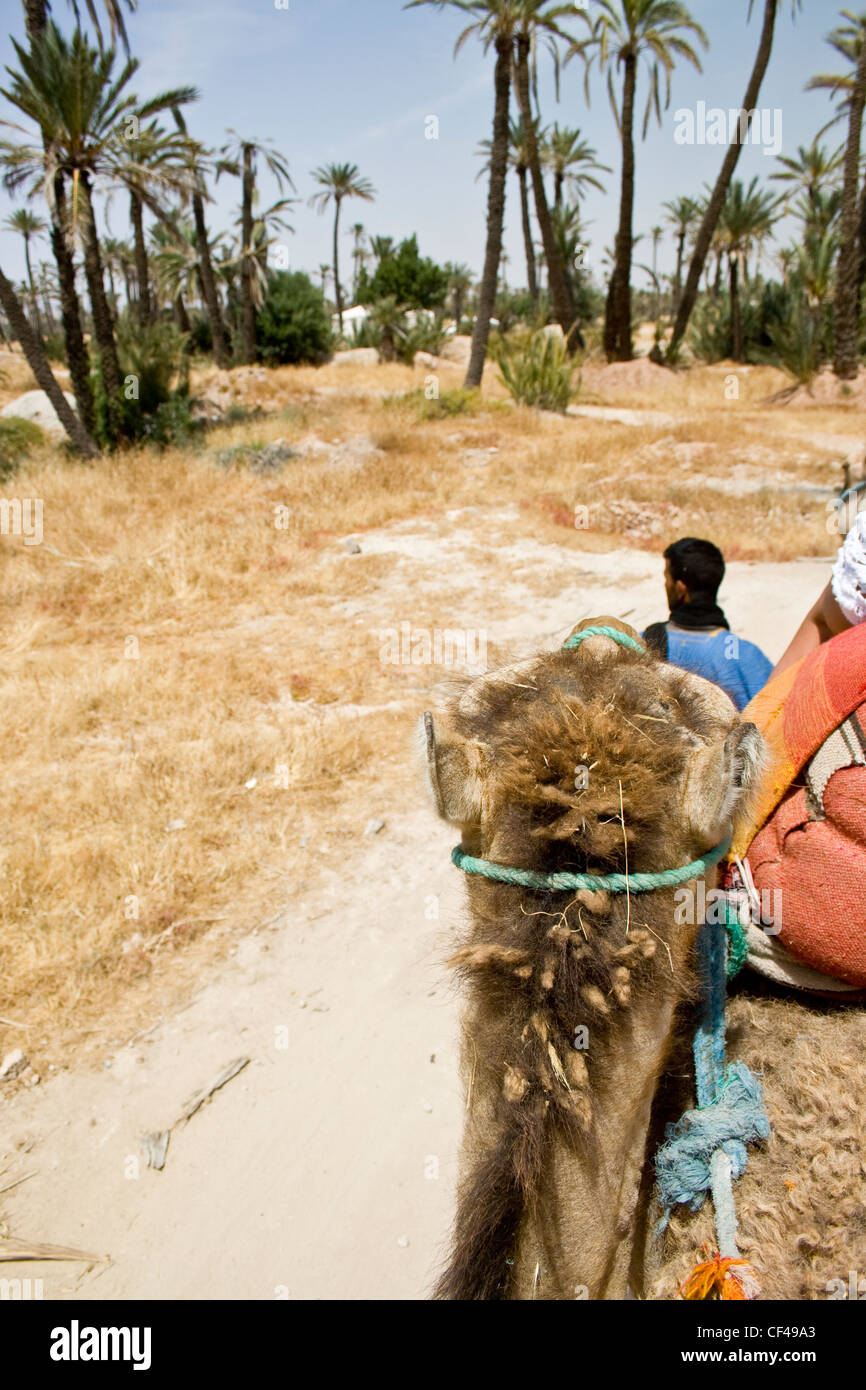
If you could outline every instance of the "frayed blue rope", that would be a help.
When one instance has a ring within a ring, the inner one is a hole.
[[[713,1195],[720,1255],[738,1258],[732,1180],[742,1175],[747,1163],[746,1144],[769,1138],[771,1128],[764,1108],[761,1084],[743,1062],[725,1063],[725,1018],[727,949],[725,924],[703,923],[698,944],[705,989],[704,1003],[693,1046],[698,1107],[685,1113],[679,1121],[666,1127],[665,1139],[656,1156],[657,1187],[664,1212],[657,1229],[664,1230],[674,1206],[685,1202],[693,1212],[700,1208],[708,1191]]]

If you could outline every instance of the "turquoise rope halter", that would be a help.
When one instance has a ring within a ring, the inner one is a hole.
[[[701,875],[720,861],[729,849],[731,841],[729,836],[698,859],[677,868],[651,873],[595,875],[587,873],[545,872],[514,868],[466,854],[459,845],[452,850],[451,859],[455,866],[470,874],[480,875],[495,881],[529,888],[538,891],[574,891],[583,889],[611,892],[641,892],[679,885]],[[646,654],[645,646],[627,633],[605,625],[592,625],[574,634],[563,644],[563,650],[574,650],[586,639],[595,636],[606,636],[627,649]]]
[[[561,872],[544,872],[515,868],[467,855],[458,844],[451,852],[452,862],[466,873],[481,875],[495,881],[521,886],[540,891],[564,891],[585,889],[615,893],[628,892],[642,892],[679,885],[701,875],[720,861],[730,846],[730,836],[726,838],[705,854],[684,866],[658,872],[596,874]]]

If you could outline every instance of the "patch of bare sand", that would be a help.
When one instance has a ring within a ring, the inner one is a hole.
[[[830,367],[824,367],[813,379],[810,383],[799,386],[790,396],[788,404],[809,407],[831,406],[862,410],[866,409],[866,367],[861,367],[856,379],[849,381],[840,381],[835,375]]]

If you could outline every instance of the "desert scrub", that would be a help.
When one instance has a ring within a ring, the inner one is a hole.
[[[8,477],[15,472],[19,465],[31,450],[44,442],[43,432],[34,422],[20,417],[11,416],[0,420],[0,479]]]
[[[568,355],[563,341],[542,331],[534,332],[523,344],[512,344],[504,340],[492,347],[491,351],[499,368],[503,382],[516,402],[541,409],[563,413],[579,393],[580,381],[574,387],[575,364]]]

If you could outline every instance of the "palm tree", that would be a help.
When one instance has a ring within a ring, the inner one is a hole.
[[[23,0],[26,26],[29,39],[36,37],[47,27],[49,6],[48,0]],[[129,46],[121,0],[103,0],[103,7],[108,20],[111,46],[118,36],[128,54]],[[87,10],[96,30],[99,47],[104,49],[103,37],[97,10],[93,0],[86,0]],[[79,19],[79,0],[69,0],[77,24]],[[134,12],[136,5],[136,0],[125,0],[129,10]]]
[[[457,264],[447,263],[444,268],[448,276],[448,292],[453,296],[452,305],[452,312],[458,334],[463,314],[463,306],[465,297],[471,289],[473,281],[470,267],[464,264]]]
[[[365,233],[365,226],[360,223],[354,223],[350,229],[353,240],[352,258],[353,262],[353,302],[357,300],[357,295],[361,272],[367,255],[364,245]]]
[[[783,167],[770,176],[773,180],[783,182],[793,186],[792,191],[801,190],[810,202],[816,202],[825,191],[827,184],[834,182],[833,177],[842,163],[841,151],[830,154],[827,149],[816,140],[809,147],[799,146],[796,156],[777,156],[777,163]]]
[[[319,265],[319,274],[321,278],[321,285],[323,297],[326,293],[327,281],[332,272],[329,264],[323,263]]]
[[[110,152],[113,176],[129,194],[130,220],[132,226],[138,295],[136,305],[137,319],[142,324],[148,324],[155,315],[155,307],[151,302],[149,269],[143,217],[145,206],[162,221],[166,221],[167,215],[157,195],[173,195],[185,198],[194,190],[195,174],[189,163],[189,142],[183,134],[165,132],[154,120],[144,129],[139,127],[136,133],[119,133]],[[193,99],[194,93],[191,89],[187,99]]]
[[[339,276],[339,261],[338,248],[339,222],[342,203],[346,198],[355,197],[367,201],[375,201],[375,190],[370,181],[363,177],[355,164],[345,163],[322,166],[312,171],[312,177],[320,187],[320,191],[313,195],[309,201],[322,215],[332,201],[335,208],[333,243],[333,270],[336,305],[340,334],[343,328],[343,299]]]
[[[261,157],[270,173],[275,177],[280,192],[285,187],[295,188],[284,157],[272,147],[271,142],[244,138],[229,130],[232,139],[223,147],[222,156],[228,167],[242,179],[240,284],[242,361],[249,364],[255,362],[257,353],[255,315],[257,292],[257,249],[254,243],[254,227],[253,208],[256,196],[257,161]],[[281,198],[275,208],[288,206],[290,200]]]
[[[563,329],[569,349],[583,345],[575,308],[571,276],[562,261],[544,184],[541,147],[531,100],[531,66],[540,40],[544,40],[553,59],[557,84],[559,72],[558,40],[574,41],[560,27],[558,20],[575,15],[574,4],[553,4],[546,0],[521,0],[518,4],[519,24],[515,34],[515,89],[525,131],[526,151],[533,190],[536,214],[548,269],[548,285],[555,317]]]
[[[755,176],[746,189],[740,180],[732,180],[719,223],[721,245],[728,259],[732,349],[732,359],[738,363],[744,360],[744,345],[739,295],[739,273],[751,249],[770,233],[779,216],[779,207],[783,199],[759,188],[759,177]]]
[[[35,378],[50,400],[73,445],[86,456],[93,457],[98,453],[97,446],[79,418],[72,409],[52,372],[42,344],[29,323],[11,283],[0,269],[0,303],[7,318],[12,333],[19,342]]]
[[[863,115],[866,104],[866,14],[857,16],[847,9],[839,12],[847,22],[827,35],[830,45],[851,64],[852,71],[842,75],[817,75],[807,85],[807,89],[826,89],[835,94],[844,94],[841,106],[847,117],[848,128],[844,159],[844,170],[835,294],[834,335],[834,373],[841,379],[856,378],[859,367],[858,339],[861,284],[861,247],[858,243],[860,182],[859,177]]]
[[[529,164],[524,123],[522,117],[509,123],[509,135],[508,162],[517,175],[520,199],[522,227],[527,268],[527,286],[533,304],[537,304],[538,294],[535,255],[530,214],[527,180]],[[491,165],[491,140],[482,140],[478,152],[485,155],[485,162],[477,177],[489,176]]]
[[[188,165],[193,178],[189,198],[192,209],[196,248],[204,302],[211,329],[214,360],[219,368],[229,367],[230,359],[227,330],[224,323],[212,253],[212,244],[208,231],[204,205],[207,195],[206,179],[209,172],[219,177],[220,172],[228,172],[229,166],[199,144],[188,139],[186,123],[178,106],[172,108],[172,114],[179,132],[187,139]]]
[[[465,382],[466,388],[477,388],[481,384],[495,300],[502,247],[509,147],[509,111],[514,41],[519,15],[519,0],[478,0],[477,4],[466,0],[409,0],[406,9],[423,4],[434,4],[439,10],[451,7],[474,19],[459,36],[455,45],[455,57],[469,37],[478,36],[486,54],[492,46],[495,52],[493,129],[490,150],[490,176],[488,189],[486,245],[469,361]]]
[[[587,185],[605,193],[604,186],[591,171],[612,172],[609,167],[599,163],[596,158],[597,151],[583,138],[580,129],[564,127],[555,124],[540,136],[542,163],[554,173],[554,207],[562,207],[564,189],[566,185],[574,198],[579,199]]]
[[[46,222],[26,208],[20,208],[7,217],[5,224],[7,228],[20,234],[23,239],[26,268],[36,335],[40,338],[42,333],[38,301],[35,289],[30,253],[30,243],[32,239],[42,235],[47,229]]]
[[[574,45],[568,56],[580,52],[587,62],[587,87],[592,61],[597,58],[600,69],[607,74],[608,91],[622,145],[622,165],[619,222],[615,246],[615,261],[608,292],[604,332],[604,348],[609,360],[630,360],[632,354],[631,331],[631,275],[635,165],[633,134],[638,68],[643,57],[649,66],[650,85],[643,121],[643,135],[645,139],[653,110],[661,124],[660,79],[664,73],[665,109],[669,104],[672,71],[677,57],[685,58],[700,72],[702,63],[685,35],[694,36],[705,48],[709,45],[705,33],[683,4],[673,0],[598,0],[599,13],[593,22],[586,11],[578,11],[591,27],[591,36]],[[618,104],[614,88],[614,68],[623,68],[622,98]]]
[[[656,225],[649,230],[652,243],[652,263],[651,274],[654,290],[653,320],[657,321],[659,313],[659,282],[657,272],[657,259],[658,247],[663,235],[663,227]]]
[[[67,212],[68,230],[83,240],[85,271],[107,405],[107,432],[114,439],[121,430],[121,376],[111,310],[105,290],[101,252],[93,201],[94,181],[113,176],[117,132],[129,118],[146,119],[167,106],[190,99],[192,88],[165,93],[144,104],[126,90],[139,65],[136,59],[127,60],[119,74],[114,73],[115,52],[94,50],[78,28],[68,42],[53,23],[49,23],[28,51],[12,40],[21,71],[8,70],[12,86],[1,93],[36,126],[42,143],[19,145],[0,141],[0,155],[7,168],[5,183],[12,190],[27,182],[58,197],[56,174],[72,181],[73,197]]]
[[[394,247],[393,238],[388,236],[373,236],[370,243],[372,253],[376,260],[377,267],[392,255]]]
[[[685,243],[692,226],[701,213],[701,204],[697,199],[687,196],[681,196],[663,203],[663,207],[667,214],[666,222],[675,229],[677,254],[673,293],[672,314],[676,316],[682,291],[682,271]]]
[[[683,338],[697,298],[701,276],[742,146],[740,139],[735,139],[730,144],[724,156],[718,177],[706,205],[694,246],[686,279],[667,352],[668,360],[674,360]],[[779,0],[765,0],[763,23],[756,57],[746,89],[742,110],[747,113],[747,125],[750,126],[772,51]],[[792,0],[792,13],[796,14],[802,0]],[[752,15],[753,0],[749,0],[748,17]]]

